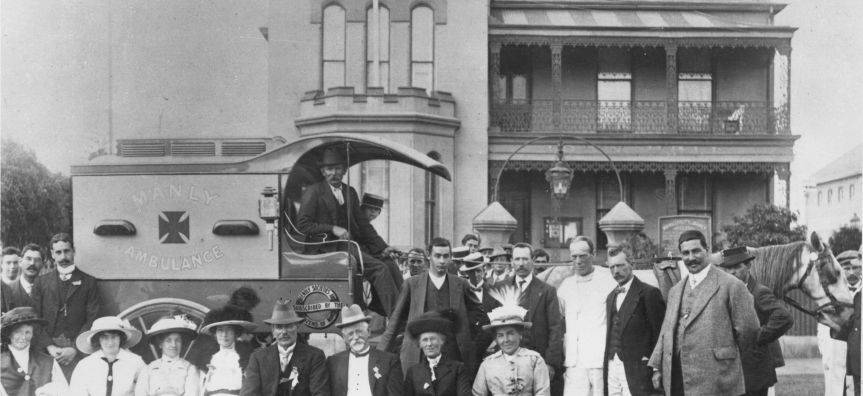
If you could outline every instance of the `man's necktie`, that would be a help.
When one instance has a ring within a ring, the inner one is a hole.
[[[431,374],[431,380],[434,381],[436,380],[436,377],[434,369],[438,364],[440,359],[440,355],[437,359],[429,361],[429,365]]]
[[[696,281],[697,280],[693,279],[691,281],[691,289],[695,290],[694,289],[696,286]]]
[[[64,282],[69,280],[71,276],[71,273],[67,274],[61,274],[59,275],[62,282],[63,280]]]
[[[285,372],[286,369],[289,362],[288,363],[288,359],[289,355],[287,353],[280,356],[280,361],[281,371],[284,372]]]
[[[481,292],[483,290],[482,287],[477,287],[471,286],[471,291],[475,292],[476,293]]]
[[[519,280],[519,288],[523,293],[524,291],[524,285],[526,282],[525,280],[521,280],[520,282]]]
[[[339,205],[343,205],[346,203],[345,202],[341,188],[331,188],[335,197],[339,204]]]
[[[117,360],[112,361],[108,361],[106,357],[101,358],[108,364],[108,372],[106,382],[106,396],[112,396],[113,380],[113,364],[117,362]]]
[[[626,288],[624,287],[618,287],[614,289],[617,294],[624,294],[626,292]]]

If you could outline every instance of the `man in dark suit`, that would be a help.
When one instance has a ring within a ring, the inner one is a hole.
[[[750,274],[751,261],[756,257],[749,255],[746,246],[722,250],[722,262],[717,264],[723,270],[745,283],[754,300],[754,305],[761,329],[755,344],[749,352],[743,355],[742,363],[747,396],[766,396],[769,390],[777,381],[774,358],[768,345],[775,342],[793,326],[794,322],[790,313],[780,303],[769,289],[756,281]]]
[[[535,351],[542,355],[548,367],[550,377],[552,382],[556,382],[556,369],[562,365],[562,333],[561,314],[556,289],[541,280],[534,277],[533,247],[526,243],[516,243],[512,249],[512,263],[514,275],[495,287],[505,287],[501,285],[510,285],[519,289],[524,297],[519,300],[519,306],[528,310],[524,320],[533,323],[531,328],[525,330],[521,343],[522,347]]]
[[[630,262],[633,253],[627,249],[610,250],[608,265],[612,276],[619,286],[609,294],[606,301],[607,313],[607,327],[603,373],[605,386],[605,396],[624,395],[650,395],[656,392],[651,383],[652,369],[646,364],[658,340],[665,312],[665,302],[659,289],[644,283],[633,275],[633,268]]]
[[[31,295],[33,286],[44,265],[44,252],[37,244],[28,244],[23,248],[19,265],[20,269],[20,274],[17,280],[10,285],[12,304],[17,307],[31,306]]]
[[[407,324],[407,330],[418,342],[426,360],[416,364],[408,369],[405,376],[404,391],[404,396],[471,396],[471,383],[465,364],[453,360],[442,353],[442,348],[447,338],[453,337],[459,321],[458,313],[451,309],[445,309],[441,311],[426,312]]]
[[[759,326],[752,296],[741,281],[713,267],[708,259],[706,239],[700,231],[684,231],[679,238],[679,248],[689,274],[669,291],[666,314],[663,323],[659,340],[648,363],[654,370],[652,381],[656,389],[664,389],[666,395],[703,395],[736,396],[746,393],[741,357],[748,352],[758,338]]]
[[[378,346],[378,350],[387,351],[400,331],[405,328],[406,324],[426,312],[448,308],[454,309],[458,314],[460,324],[453,338],[448,339],[442,348],[445,355],[455,360],[465,363],[472,380],[478,369],[478,365],[474,342],[469,325],[478,322],[483,314],[482,305],[476,295],[471,291],[470,284],[462,278],[446,272],[451,260],[451,244],[447,239],[437,237],[433,239],[428,248],[430,261],[428,271],[420,275],[414,276],[406,280],[399,296],[397,305]],[[416,340],[407,331],[401,346],[400,358],[403,371],[420,362],[421,354]]]
[[[364,315],[360,307],[355,304],[349,307],[343,307],[341,311],[341,323],[335,325],[342,330],[343,338],[349,349],[327,358],[327,367],[330,378],[329,386],[333,396],[347,396],[350,391],[353,395],[384,396],[400,396],[404,394],[403,387],[403,375],[398,356],[394,354],[371,348],[368,340],[370,336],[369,323],[372,318]]]
[[[96,279],[77,268],[74,261],[75,252],[71,235],[61,233],[53,236],[50,243],[52,257],[57,265],[55,269],[36,278],[31,291],[31,303],[38,316],[48,321],[47,325],[42,327],[36,345],[40,348],[46,348],[48,353],[57,360],[69,381],[74,369],[83,356],[75,347],[74,342],[81,333],[90,329],[93,323],[99,316],[99,296]]]
[[[245,396],[330,396],[329,376],[326,367],[326,357],[320,349],[296,342],[299,325],[304,319],[297,315],[290,300],[283,302],[276,302],[271,319],[265,319],[264,322],[271,325],[275,345],[257,350],[251,356],[239,395]]]
[[[337,251],[348,251],[358,263],[362,258],[363,264],[363,277],[369,281],[373,289],[373,301],[368,308],[383,316],[391,317],[403,280],[401,273],[396,263],[387,257],[398,251],[387,244],[377,233],[360,208],[360,203],[356,190],[341,183],[346,170],[346,163],[337,149],[326,149],[321,162],[321,171],[325,179],[308,187],[303,193],[297,221],[297,229],[306,236],[305,254],[319,254]],[[354,244],[346,241],[357,242],[361,248],[359,252]],[[338,243],[321,243],[325,241],[345,241]]]
[[[461,264],[459,272],[463,274],[470,284],[471,290],[481,302],[483,306],[483,312],[487,313],[501,304],[490,295],[492,288],[485,280],[484,271],[485,259],[480,252],[475,252],[461,259],[452,260]],[[491,355],[488,351],[489,347],[493,347],[494,340],[490,333],[482,330],[482,326],[489,323],[488,315],[481,315],[480,320],[476,323],[472,324],[473,328],[472,331],[475,335],[475,341],[477,356],[480,363],[487,355]]]

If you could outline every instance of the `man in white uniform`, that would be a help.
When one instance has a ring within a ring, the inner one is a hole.
[[[825,396],[841,396],[845,394],[853,394],[850,389],[844,394],[846,384],[852,384],[851,380],[846,381],[846,364],[847,342],[830,338],[830,328],[818,323],[817,330],[817,338],[824,371],[825,387]],[[851,250],[840,253],[836,258],[842,268],[851,292],[860,292],[861,283],[859,261],[857,261],[856,270],[852,264],[858,256],[856,251]]]
[[[617,287],[617,283],[607,271],[595,271],[593,264],[595,253],[594,243],[589,237],[579,236],[574,239],[569,247],[573,263],[576,268],[576,275],[564,280],[558,291],[559,304],[564,320],[564,364],[565,368],[564,379],[564,395],[587,395],[600,396],[604,395],[603,374],[604,349],[606,344],[606,298],[611,291]]]

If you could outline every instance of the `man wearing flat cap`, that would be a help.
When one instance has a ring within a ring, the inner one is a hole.
[[[257,350],[251,356],[239,396],[330,396],[329,377],[326,368],[326,357],[320,349],[296,342],[299,325],[304,319],[298,316],[290,300],[283,302],[276,302],[271,319],[265,319],[264,322],[271,325],[275,345]]]
[[[327,358],[327,366],[330,376],[329,387],[333,396],[403,396],[403,378],[401,366],[397,355],[371,348],[369,341],[370,334],[369,323],[372,318],[364,315],[360,307],[355,304],[349,307],[343,307],[341,311],[341,323],[335,325],[341,330],[348,350],[336,354]]]
[[[863,283],[861,280],[861,261],[858,257],[858,252],[851,250],[840,253],[836,258],[843,270],[847,282],[852,293],[859,292]]]
[[[427,312],[412,320],[407,326],[407,330],[417,342],[424,355],[425,359],[409,368],[406,373],[404,396],[471,396],[471,381],[465,365],[448,357],[443,354],[442,347],[448,338],[454,337],[460,318],[456,311],[448,308],[443,310]]]
[[[782,306],[770,290],[761,284],[750,274],[751,262],[755,257],[748,253],[747,248],[743,246],[724,250],[721,255],[722,261],[716,265],[743,282],[754,299],[754,305],[760,326],[760,333],[751,350],[742,354],[742,362],[746,395],[756,396],[761,395],[766,396],[770,387],[777,383],[777,379],[775,369],[777,365],[771,353],[769,345],[775,342],[793,326],[794,322],[790,313]]]
[[[398,251],[380,237],[361,208],[356,190],[342,183],[342,179],[347,169],[347,165],[340,151],[334,148],[329,148],[324,151],[320,167],[324,180],[309,186],[303,193],[297,221],[297,230],[306,236],[305,254],[319,254],[337,251],[348,251],[358,263],[362,258],[363,266],[363,276],[373,287],[373,301],[368,308],[383,316],[390,317],[394,309],[403,280],[396,263],[387,257]],[[359,245],[362,251],[357,251],[357,247],[351,243],[323,243],[326,241],[353,241]]]

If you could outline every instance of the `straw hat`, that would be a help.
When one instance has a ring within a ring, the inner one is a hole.
[[[185,314],[172,312],[165,316],[158,319],[151,327],[146,335],[147,340],[151,340],[155,337],[164,334],[178,333],[182,336],[191,339],[196,338],[198,334],[197,330],[198,326],[193,322],[187,318]]]
[[[121,320],[119,317],[109,316],[96,319],[93,323],[91,330],[81,333],[76,340],[76,345],[79,350],[88,354],[92,354],[99,349],[92,346],[92,338],[99,333],[107,331],[116,331],[124,333],[126,337],[126,342],[120,347],[126,349],[130,348],[137,344],[141,339],[142,333],[131,325],[127,320]]]
[[[486,261],[484,256],[480,252],[476,252],[468,255],[463,258],[459,259],[455,259],[452,261],[457,262],[462,264],[458,271],[464,272],[478,269],[483,268]]]
[[[29,307],[18,307],[7,312],[0,317],[0,338],[4,339],[17,327],[24,324],[33,325],[44,326],[48,324],[47,320],[42,319],[38,316],[33,308]]]
[[[746,263],[755,259],[755,257],[749,254],[746,246],[742,246],[723,250],[721,254],[722,261],[716,265],[723,267],[729,267],[734,266],[741,263]]]
[[[458,246],[460,247],[455,247],[451,249],[452,253],[452,258],[453,260],[463,258],[467,256],[470,252],[470,248],[467,246]]]
[[[361,309],[356,303],[350,306],[346,306],[341,309],[341,323],[334,325],[338,328],[342,328],[356,323],[363,322],[369,323],[372,319],[370,316],[366,316]]]
[[[524,321],[527,310],[518,305],[518,301],[522,298],[522,294],[519,288],[511,285],[494,289],[488,293],[502,305],[488,313],[490,324],[482,326],[484,331],[493,332],[495,328],[505,326],[514,326],[529,330],[533,323]]]
[[[298,316],[290,300],[283,301],[285,302],[280,301],[275,304],[271,318],[262,321],[271,325],[280,325],[298,323],[302,322],[306,319]]]
[[[414,339],[418,339],[421,334],[431,332],[442,334],[448,338],[453,337],[458,327],[460,321],[458,313],[450,308],[441,310],[426,312],[415,318],[407,324],[407,331]]]
[[[491,260],[494,261],[495,258],[500,257],[505,257],[508,263],[511,258],[511,253],[506,252],[504,248],[500,245],[496,245],[493,249],[492,253],[487,257]]]
[[[384,204],[384,198],[380,196],[373,194],[368,193],[364,193],[360,204],[367,206],[382,209]]]

